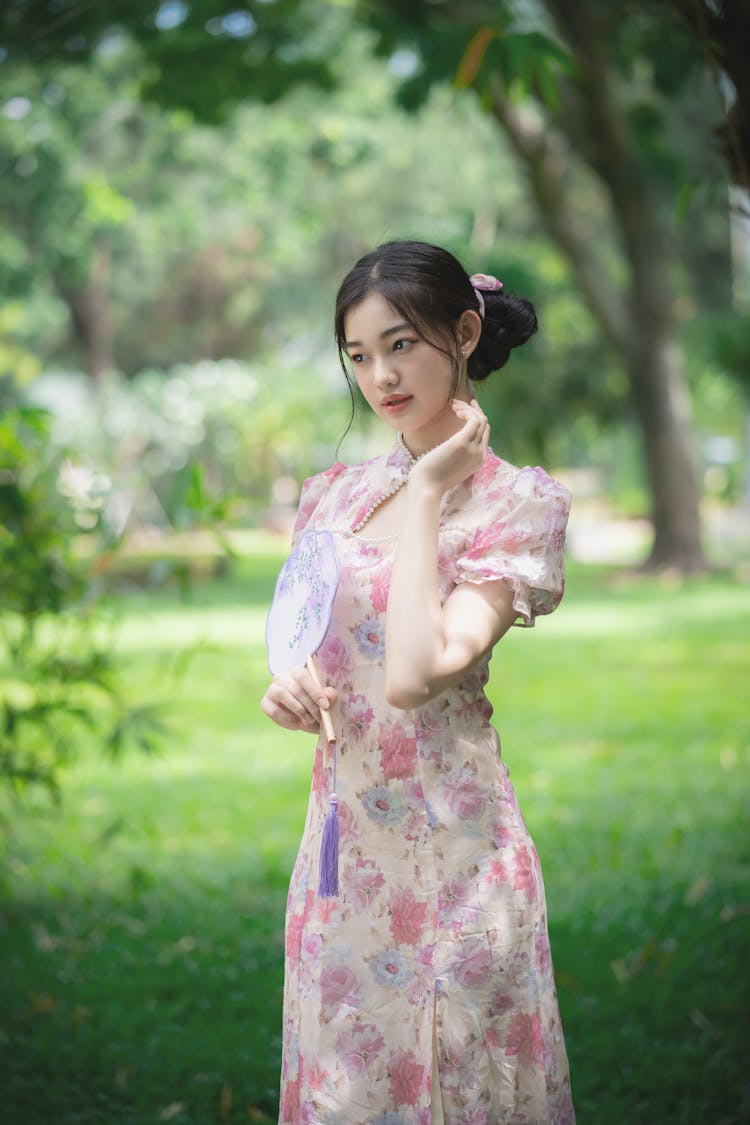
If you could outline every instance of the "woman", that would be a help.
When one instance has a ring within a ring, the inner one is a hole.
[[[337,898],[318,894],[319,850],[332,784],[331,757],[324,738],[318,740],[307,820],[291,883],[287,907],[281,1122],[296,1125],[496,1125],[505,1122],[566,1125],[575,1119],[548,942],[543,884],[537,856],[503,765],[484,688],[491,649],[514,623],[528,625],[557,606],[563,591],[562,550],[570,496],[541,469],[516,469],[489,450],[489,423],[474,398],[471,380],[482,380],[537,330],[531,304],[503,293],[501,282],[481,274],[470,279],[454,256],[430,244],[392,241],[362,258],[343,281],[336,301],[335,332],[344,371],[349,360],[361,392],[376,415],[396,432],[391,452],[351,468],[338,464],[305,482],[293,538],[310,528],[333,531],[340,571],[331,624],[315,660],[326,682],[319,690],[304,667],[274,678],[261,702],[265,713],[284,728],[319,733],[321,709],[330,711],[337,732],[341,891]]]

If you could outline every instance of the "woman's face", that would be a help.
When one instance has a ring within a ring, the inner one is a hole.
[[[456,417],[450,407],[454,374],[450,359],[420,336],[381,295],[374,293],[349,310],[345,318],[346,347],[359,388],[373,411],[396,430],[403,433],[415,453],[443,440],[456,429]],[[456,391],[456,397],[465,399],[466,380],[463,376]]]

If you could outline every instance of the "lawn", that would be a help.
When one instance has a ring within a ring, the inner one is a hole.
[[[84,745],[57,810],[38,797],[10,816],[1,861],[0,1121],[20,1125],[264,1122],[275,1120],[280,1046],[284,899],[306,807],[312,739],[279,732],[260,714],[258,703],[266,678],[262,625],[281,555],[273,546],[247,559],[231,577],[195,586],[190,602],[169,591],[125,595],[118,642],[127,682],[134,695],[168,701],[172,735],[157,758],[132,755],[113,768]],[[681,584],[574,566],[563,608],[532,630],[513,630],[495,654],[490,690],[507,763],[545,870],[552,942],[580,1125],[731,1125],[750,1120],[747,1062],[750,838],[747,829],[750,722],[747,709],[750,588],[719,574]]]

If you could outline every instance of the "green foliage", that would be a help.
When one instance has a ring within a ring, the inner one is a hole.
[[[5,969],[0,1119],[12,1125],[175,1121],[179,1123],[274,1121],[278,1109],[285,892],[305,819],[313,740],[276,729],[256,706],[267,680],[262,627],[285,546],[268,542],[228,581],[206,584],[192,607],[164,589],[131,597],[117,643],[128,689],[143,696],[156,686],[179,702],[173,748],[159,759],[130,756],[114,774],[86,738],[62,809],[48,817],[14,815],[6,845],[0,931],[0,956]],[[556,973],[579,1121],[671,1125],[747,1117],[747,893],[748,847],[745,808],[749,769],[746,694],[747,587],[721,574],[678,585],[571,566],[562,608],[531,631],[515,630],[497,646],[489,689],[510,775],[542,859]],[[201,646],[184,677],[175,683],[175,653],[188,643]]]
[[[330,55],[345,14],[340,4],[303,4],[298,0],[250,0],[234,11],[216,0],[168,0],[160,5],[152,0],[115,0],[105,5],[73,5],[62,18],[56,0],[18,0],[4,9],[0,29],[0,44],[12,60],[44,65],[61,58],[74,63],[88,62],[94,55],[112,52],[125,35],[137,42],[145,60],[138,82],[140,96],[168,106],[187,107],[205,121],[218,122],[238,100],[250,97],[269,103],[278,100],[292,85],[302,83],[321,89],[332,86]]]
[[[38,785],[57,796],[61,770],[74,758],[84,732],[101,740],[102,747],[114,757],[130,741],[150,752],[163,729],[157,708],[145,703],[129,707],[122,695],[120,680],[113,663],[111,629],[97,608],[95,586],[90,572],[73,554],[74,537],[79,531],[75,511],[64,493],[65,461],[49,440],[50,417],[42,410],[20,403],[8,404],[0,417],[0,574],[2,581],[2,606],[0,610],[0,784],[19,794]],[[12,397],[5,387],[4,399]]]
[[[7,221],[0,237],[0,290],[14,297],[0,308],[0,360],[7,370],[70,367],[91,372],[114,367],[142,386],[181,365],[237,357],[279,394],[254,420],[270,427],[268,440],[245,429],[239,449],[198,447],[175,427],[184,463],[133,465],[130,491],[174,527],[192,525],[198,475],[220,521],[221,496],[242,492],[241,518],[255,519],[277,471],[299,476],[329,460],[346,420],[347,407],[337,393],[329,326],[336,284],[357,255],[386,237],[420,237],[447,245],[472,269],[494,272],[538,307],[542,333],[481,391],[497,447],[514,461],[586,463],[602,445],[596,433],[631,424],[628,389],[557,248],[541,234],[537,215],[497,126],[482,110],[497,79],[556,120],[559,94],[576,73],[551,17],[552,6],[431,4],[253,3],[246,9],[257,27],[248,35],[212,3],[82,7],[59,17],[42,1],[12,5],[0,25],[9,53],[0,72],[0,208]],[[729,270],[725,200],[706,193],[718,159],[709,141],[717,106],[711,80],[685,34],[663,35],[675,18],[618,4],[596,8],[606,27],[624,126],[638,138],[642,176],[651,178],[683,259],[674,279],[682,301],[700,309],[727,307]],[[565,171],[570,198],[607,276],[622,287],[628,270],[603,190],[572,158]],[[277,80],[291,87],[273,106],[257,51],[288,56],[294,42],[300,59],[324,57],[333,88],[296,87],[291,70],[278,69]],[[746,371],[717,335],[711,364]],[[235,112],[225,113],[248,65],[260,82],[244,84]],[[88,420],[98,399],[115,402],[110,391],[90,392],[80,410]],[[165,110],[140,99],[144,81],[158,97],[182,108]],[[679,182],[689,168],[698,187],[678,204]],[[407,89],[421,109],[408,116],[395,103]],[[193,110],[222,122],[211,130],[195,123]],[[280,405],[300,427],[299,439],[278,417]],[[310,418],[326,421],[316,440]],[[113,449],[128,450],[107,428]],[[113,474],[120,480],[127,468],[120,458]],[[668,48],[655,61],[660,36]],[[198,57],[203,81],[193,80]]]
[[[35,381],[29,392],[34,401],[47,407],[53,415],[52,440],[57,449],[67,451],[65,480],[81,525],[92,524],[110,541],[147,527],[181,531],[202,526],[219,535],[224,527],[260,523],[278,477],[291,477],[298,482],[326,464],[346,422],[348,398],[342,385],[333,386],[322,365],[297,368],[270,357],[267,362],[250,365],[230,360],[175,367],[167,372],[148,369],[129,381],[113,374],[93,386],[83,374],[47,373]]]
[[[746,392],[750,390],[750,316],[747,312],[743,315],[716,315],[707,326],[707,333],[711,349],[721,366],[738,380]]]

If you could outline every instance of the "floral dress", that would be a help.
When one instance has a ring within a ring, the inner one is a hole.
[[[487,696],[488,656],[479,660],[457,684],[418,709],[402,710],[389,705],[384,695],[384,622],[396,538],[351,533],[371,505],[410,469],[408,454],[397,442],[390,453],[349,469],[340,463],[305,482],[293,538],[310,528],[334,531],[340,578],[330,625],[315,662],[338,695],[331,712],[337,735],[341,894],[330,899],[318,896],[320,843],[332,786],[332,756],[323,736],[317,744],[304,834],[291,879],[287,908],[280,1123],[287,1125],[568,1125],[575,1120],[548,940],[544,891],[539,862],[502,761]],[[439,582],[441,601],[460,583],[502,579],[512,584],[519,625],[556,608],[563,591],[563,544],[569,504],[568,492],[539,468],[517,469],[489,451],[482,469],[443,496],[439,536]]]

